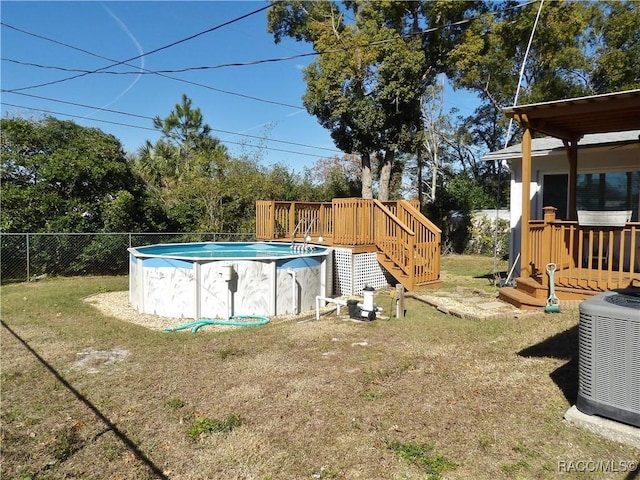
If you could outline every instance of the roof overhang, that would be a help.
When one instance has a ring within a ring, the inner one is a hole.
[[[640,89],[620,92],[512,107],[503,108],[503,112],[509,117],[514,119],[523,127],[561,139],[571,141],[577,141],[586,134],[624,131],[640,129]]]
[[[578,145],[579,151],[599,149],[597,150],[619,150],[640,147],[640,130],[633,130],[629,131],[601,133],[599,134],[589,134],[584,136]],[[531,157],[545,157],[549,156],[560,155],[566,158],[566,149],[562,140],[554,137],[547,136],[539,138],[533,138],[531,144]],[[516,144],[500,150],[489,152],[482,157],[481,161],[522,160],[522,144]]]

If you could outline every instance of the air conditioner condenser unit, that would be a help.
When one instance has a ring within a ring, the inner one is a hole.
[[[640,427],[640,288],[604,292],[580,303],[579,336],[579,351],[578,394],[576,407],[582,412],[591,415],[596,415],[635,426]]]

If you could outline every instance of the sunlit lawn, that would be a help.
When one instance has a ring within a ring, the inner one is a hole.
[[[2,479],[59,479],[63,478],[128,479],[416,479],[577,478],[558,471],[559,462],[586,460],[638,461],[640,452],[563,423],[563,414],[576,400],[577,311],[515,319],[475,321],[449,316],[408,297],[406,318],[358,322],[328,314],[318,321],[292,322],[220,332],[203,328],[197,332],[164,333],[105,316],[81,299],[89,294],[128,289],[126,277],[59,278],[2,287],[2,444]],[[443,266],[444,289],[462,285],[490,290],[494,259],[482,257],[444,257]],[[589,472],[578,478],[631,478],[622,473]],[[379,294],[375,301],[386,306],[387,294]]]

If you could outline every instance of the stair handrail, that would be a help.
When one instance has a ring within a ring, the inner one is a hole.
[[[431,231],[438,234],[441,234],[441,229],[438,227],[430,220],[421,213],[419,209],[415,207],[412,203],[406,200],[398,200],[398,207],[403,209],[410,213],[414,219]]]
[[[374,235],[376,247],[398,266],[406,275],[412,276],[414,272],[415,252],[415,232],[408,227],[381,202],[373,198],[374,214],[374,227],[377,233]],[[400,230],[400,235],[392,235],[385,220],[389,221]],[[381,224],[385,227],[383,230]]]
[[[406,200],[398,200],[398,210],[401,221],[405,221],[400,214],[401,210],[408,215],[412,222],[408,224],[416,234],[416,240],[415,249],[421,261],[421,266],[413,272],[416,282],[434,281],[438,279],[441,266],[440,261],[441,239],[441,229],[435,225],[432,221],[425,217],[415,205]]]

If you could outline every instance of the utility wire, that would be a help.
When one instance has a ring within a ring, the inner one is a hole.
[[[154,117],[100,107],[74,102],[45,97],[21,92],[7,92],[8,93],[59,103],[106,112],[153,121]],[[265,139],[259,136],[230,131],[219,129],[211,128],[211,131],[232,135],[241,136],[256,139],[308,148],[323,150],[334,153],[342,153],[341,151],[324,147],[315,146],[306,144],[275,139]],[[3,104],[10,105],[9,103],[3,102]],[[0,92],[6,92],[6,91],[0,89]],[[87,119],[87,117],[77,117]],[[139,127],[143,129],[148,127]],[[23,108],[31,108],[24,106]],[[123,124],[127,126],[132,126],[130,125]]]
[[[55,84],[82,77],[91,74],[100,72],[113,67],[127,63],[172,47],[177,45],[194,39],[198,37],[239,21],[270,8],[272,6],[268,5],[231,20],[202,31],[190,36],[155,49],[149,52],[143,53],[125,60],[117,62],[111,64],[92,71],[83,73],[70,77],[49,82],[10,90],[11,91],[18,91],[32,89]]]
[[[537,13],[527,45],[521,67],[515,94],[513,106],[517,105],[520,90],[525,68],[529,53],[536,30],[543,6],[544,0],[540,0],[540,4]],[[494,233],[494,279],[497,275],[497,239],[498,235],[497,231],[498,227],[499,212],[500,194],[500,186],[499,184],[497,190],[498,196],[496,200],[496,219]],[[513,117],[511,117],[509,122],[505,140],[504,148],[507,148],[510,140]],[[498,164],[497,165],[498,181],[500,184],[501,172],[501,161],[497,160]],[[513,263],[514,264],[517,262],[517,258]]]
[[[122,64],[132,67],[137,68],[137,75],[142,72],[149,73],[155,73],[161,77],[203,88],[220,93],[243,98],[254,101],[301,110],[305,110],[301,106],[265,99],[253,96],[216,88],[208,85],[171,76],[135,66],[126,62]],[[13,29],[21,33],[48,41],[102,59],[112,62],[118,62],[115,60],[87,50],[46,37],[0,22],[0,25]],[[14,89],[10,90],[2,90],[6,92],[17,93],[17,90],[23,89]]]
[[[93,121],[104,123],[129,127],[139,129],[153,131],[158,131],[153,128],[129,124],[113,121],[91,118],[59,112],[54,111],[47,109],[31,107],[30,106],[13,104],[13,103],[4,102],[1,104],[9,106],[52,114],[67,116],[67,117],[78,118]]]
[[[155,128],[141,126],[106,120],[91,118],[54,111],[46,109],[36,108],[23,105],[19,105],[11,103],[3,102],[4,105],[52,114],[75,118],[83,119],[94,122],[98,122],[116,125],[157,132]],[[270,147],[258,147],[253,148],[263,148],[269,151],[281,152],[310,157],[318,159],[319,155]],[[220,140],[221,143],[225,144],[238,145],[246,148],[248,145],[240,142],[236,142],[228,140]],[[306,145],[283,141],[264,139],[267,141],[272,141],[306,147]],[[308,146],[312,148],[327,150],[326,148],[320,147]],[[264,138],[245,135],[253,138],[262,139]],[[244,134],[228,132],[235,135],[244,135]],[[342,153],[335,150],[329,150],[335,153]]]
[[[6,58],[1,60],[34,67],[73,72],[79,72],[79,75],[40,85],[9,90],[13,91],[34,88],[73,79],[82,76],[96,73],[117,75],[134,74],[155,74],[159,75],[169,73],[182,73],[190,71],[249,66],[286,61],[294,59],[333,53],[382,44],[396,41],[397,39],[388,39],[323,51],[306,53],[284,57],[254,60],[247,62],[238,62],[209,66],[199,66],[176,69],[157,70],[153,71],[137,67],[128,63],[142,57],[187,41],[226,25],[247,17],[271,7],[267,6],[236,19],[196,34],[168,45],[123,61],[117,61],[71,45],[33,33],[5,23],[0,21],[1,25],[25,34],[61,45],[93,56],[115,62],[111,65],[94,70],[72,69],[63,67],[37,64]],[[443,29],[465,24],[481,17],[474,17],[430,28],[416,32],[410,32],[406,36],[422,35]],[[105,70],[119,65],[125,65],[135,67],[136,71],[110,72]],[[534,3],[539,0],[532,0],[497,12],[489,12],[494,15]],[[302,107],[283,104],[297,109]],[[175,80],[182,81],[182,79],[167,77]],[[234,93],[222,91],[224,93]]]
[[[235,67],[251,66],[286,61],[313,56],[318,56],[322,54],[345,50],[346,48],[323,52],[317,52],[307,53],[275,58],[254,60],[246,62],[237,62],[206,66],[185,67],[176,69],[153,70],[142,69],[142,71],[138,68],[134,71],[101,71],[97,72],[92,70],[75,68],[71,68],[52,65],[46,65],[22,61],[10,58],[2,57],[0,60],[25,66],[71,72],[90,74],[131,75],[138,75],[142,74],[147,75],[154,74],[177,73],[183,73],[192,71],[207,70]],[[378,41],[363,46],[373,45],[382,42]],[[125,65],[131,66],[127,62]]]
[[[15,27],[4,22],[0,22],[3,27],[12,29],[22,33],[67,47],[112,62],[112,64],[92,71],[83,71],[78,75],[64,79],[33,86],[6,90],[2,92],[28,95],[19,91],[62,82],[90,74],[101,73],[116,73],[104,71],[109,68],[120,65],[134,66],[127,63],[144,56],[149,55],[195,38],[248,17],[267,9],[269,5],[232,20],[164,46],[151,51],[123,61],[117,61],[94,53],[84,49]],[[238,63],[200,67],[194,67],[176,70],[154,71],[140,69],[135,73],[140,74],[140,70],[147,74],[155,74],[170,79],[190,84],[211,90],[252,100],[267,103],[303,110],[300,106],[262,99],[257,97],[219,89],[206,85],[170,76],[164,73],[184,72],[191,70],[253,65],[263,63],[283,61],[303,57],[320,55],[348,49],[342,48],[320,52],[316,52],[273,59],[260,60],[244,63]],[[475,18],[471,18],[432,28],[416,33],[422,34],[470,22]],[[79,106],[147,119],[151,117],[78,104],[74,105]],[[336,152],[338,151],[329,149],[273,139],[270,141]],[[103,122],[150,130],[149,128],[103,120],[94,120]],[[357,47],[371,46],[397,40],[389,39],[361,45]],[[262,138],[254,136],[221,130],[215,130],[223,133],[235,135],[240,135],[250,138]],[[525,6],[537,0],[533,0],[508,9]],[[73,104],[73,102],[65,102],[61,100],[46,99],[63,103]],[[4,60],[26,64],[28,63],[9,59]],[[57,68],[40,65],[30,64],[43,68]],[[308,155],[298,152],[285,151],[289,153]],[[57,114],[73,117],[73,115],[59,113]],[[30,95],[35,98],[46,98]],[[31,108],[35,110],[46,111],[41,109]],[[4,103],[13,107],[15,105]]]

